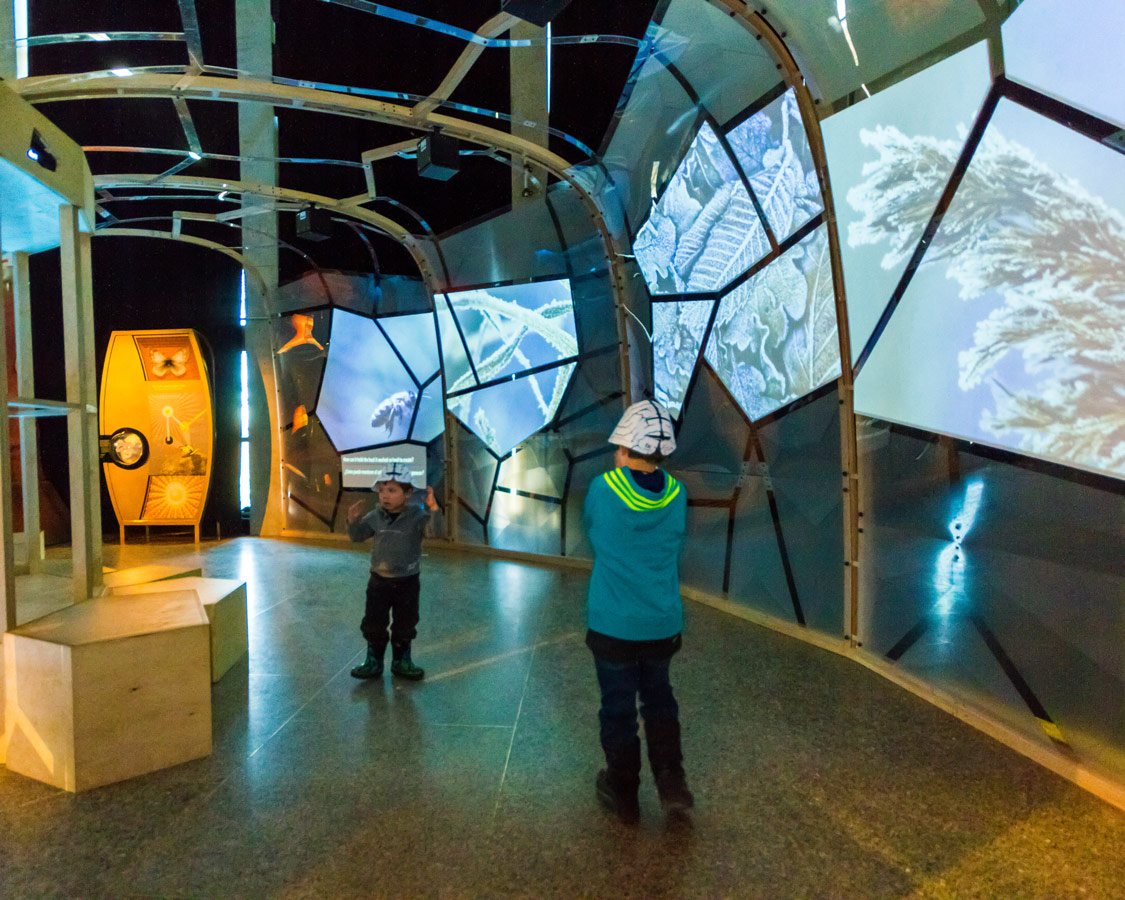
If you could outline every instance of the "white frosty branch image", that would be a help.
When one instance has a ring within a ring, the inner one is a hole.
[[[1125,474],[1125,215],[1075,180],[1047,164],[1031,148],[1006,138],[993,123],[987,131],[924,258],[923,266],[945,265],[945,276],[955,282],[959,299],[981,307],[971,343],[958,351],[958,384],[965,393],[984,383],[990,385],[994,407],[979,410],[979,427],[1012,447],[1079,465]],[[905,134],[887,126],[860,132],[861,141],[878,155],[862,169],[865,180],[848,192],[847,200],[863,217],[848,230],[850,244],[885,244],[884,268],[901,266],[910,256],[932,211],[935,181],[961,153],[961,143]]]

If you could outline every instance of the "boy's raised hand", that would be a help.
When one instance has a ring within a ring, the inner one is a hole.
[[[439,507],[436,501],[433,489],[431,486],[427,486],[426,491],[426,495],[424,503],[426,508],[431,511],[437,511]]]
[[[357,500],[348,508],[347,517],[348,523],[352,524],[362,515],[364,503],[364,500]]]

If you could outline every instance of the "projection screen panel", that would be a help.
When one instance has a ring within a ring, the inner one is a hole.
[[[407,436],[419,390],[372,319],[337,309],[333,315],[328,357],[316,412],[338,451],[404,440]]]
[[[736,168],[711,127],[706,123],[700,128],[686,156],[634,240],[634,252],[651,294],[711,292],[719,290],[769,252],[770,248],[765,231]]]
[[[863,349],[897,285],[945,186],[969,128],[973,125],[990,84],[987,48],[982,42],[823,121],[822,128],[834,192],[844,270],[853,363]]]
[[[1125,158],[1113,151],[1009,101],[1002,99],[928,252],[856,383],[855,403],[857,412],[1120,477],[1125,476],[1125,230]]]
[[[679,415],[701,348],[703,338],[715,300],[656,302],[652,306],[653,329],[653,367],[655,398],[675,416]]]
[[[750,419],[755,421],[840,375],[839,347],[826,227],[820,227],[798,244],[722,298],[704,356]]]

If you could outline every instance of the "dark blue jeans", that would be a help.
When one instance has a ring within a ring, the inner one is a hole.
[[[599,716],[602,747],[608,751],[626,748],[635,744],[638,738],[637,697],[640,696],[640,714],[648,721],[659,719],[678,720],[678,708],[669,679],[670,657],[658,660],[637,659],[627,662],[613,662],[595,655],[594,659],[602,700]]]

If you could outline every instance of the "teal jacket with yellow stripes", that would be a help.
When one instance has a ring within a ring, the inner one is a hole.
[[[637,485],[628,468],[617,468],[594,479],[588,492],[584,509],[584,521],[594,554],[594,564],[588,591],[587,624],[591,630],[623,640],[653,640],[671,637],[682,631],[683,621],[678,562],[686,532],[686,493],[681,484],[665,472],[664,490],[656,494]]]

